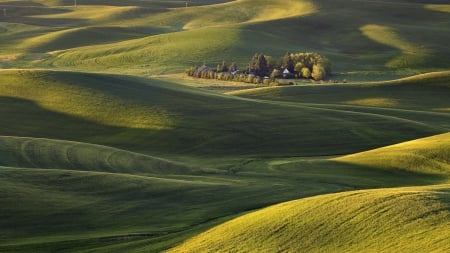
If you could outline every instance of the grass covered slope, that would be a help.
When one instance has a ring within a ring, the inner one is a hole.
[[[377,149],[341,157],[334,159],[336,161],[383,169],[396,169],[417,172],[415,173],[433,174],[450,175],[450,133],[447,133],[426,138],[411,141]]]
[[[207,159],[202,160],[202,169],[213,165],[217,170],[197,170],[190,174],[171,163],[163,162],[164,168],[151,166],[155,161],[158,166],[160,160],[136,154],[106,147],[63,141],[10,137],[3,137],[0,155],[5,165],[18,167],[0,167],[1,186],[0,215],[9,218],[0,220],[0,251],[11,252],[33,252],[94,250],[98,252],[149,251],[161,251],[231,216],[283,201],[320,194],[348,190],[436,183],[448,179],[446,175],[428,176],[416,171],[378,170],[359,165],[348,164],[320,158],[303,158],[264,160],[259,159],[211,161]],[[139,158],[130,164],[120,157]],[[151,175],[147,169],[151,167]]]
[[[392,81],[381,82],[346,84],[314,85],[286,87],[275,87],[231,92],[230,94],[249,98],[308,103],[318,103],[380,107],[420,110],[448,111],[448,97],[450,93],[450,71],[444,71],[418,75]]]
[[[272,252],[277,251],[336,252],[396,252],[431,251],[444,252],[449,250],[450,236],[448,229],[450,222],[450,207],[449,162],[450,134],[447,133],[361,153],[330,159],[330,162],[337,161],[342,165],[329,165],[338,170],[342,166],[356,166],[360,173],[375,171],[393,172],[401,170],[407,174],[401,177],[405,180],[410,180],[414,174],[425,179],[427,175],[440,175],[440,185],[400,188],[389,188],[373,190],[352,191],[301,199],[276,205],[247,214],[218,226],[190,239],[168,252],[197,252],[210,251],[219,252],[242,251]],[[295,167],[296,161],[287,164],[285,168],[293,173],[306,165]],[[282,162],[278,170],[283,172]],[[357,171],[350,174],[356,176]],[[367,175],[366,179],[373,178]],[[337,170],[335,174],[341,174]]]
[[[232,183],[219,180],[174,179],[152,176],[140,176],[131,174],[52,169],[0,167],[1,214],[3,218],[0,221],[0,252],[39,252],[60,251],[83,246],[92,243],[97,246],[107,244],[117,244],[121,238],[131,241],[135,239],[150,239],[185,230],[208,219],[215,217],[213,208],[207,208],[211,201],[217,203],[217,195],[228,191]],[[102,168],[92,165],[90,170],[99,170]],[[182,216],[179,212],[180,208],[184,211]],[[203,201],[194,201],[201,197]]]
[[[134,96],[139,94],[139,81],[133,86],[128,87],[128,92],[121,89],[127,84],[127,79],[117,80],[113,76],[97,75],[85,75],[81,73],[23,70],[6,70],[2,72],[0,89],[2,97],[8,97],[33,101],[43,108],[55,112],[83,119],[110,126],[151,129],[166,129],[172,127],[173,119],[162,107],[153,106],[149,103],[143,104],[144,96]]]
[[[115,173],[135,174],[186,174],[191,172],[186,166],[162,159],[104,146],[82,143],[57,140],[17,137],[0,136],[0,166],[31,168],[62,169],[86,171],[95,171]]]
[[[126,41],[109,45],[112,50],[106,49],[99,46],[76,48],[58,52],[44,64],[60,68],[93,69],[101,71],[119,71],[120,67],[127,66],[127,72],[146,75],[153,74],[179,72],[193,65],[199,65],[205,62],[214,65],[223,61],[236,61],[243,68],[248,64],[248,60],[256,51],[272,55],[281,55],[288,51],[315,51],[327,56],[334,64],[334,72],[344,72],[351,78],[352,74],[346,72],[375,73],[390,73],[403,75],[420,72],[445,69],[450,66],[443,55],[449,54],[448,48],[441,42],[448,40],[448,21],[446,13],[428,8],[422,4],[408,1],[401,1],[394,3],[390,1],[361,1],[365,4],[357,4],[343,0],[333,1],[290,1],[286,2],[260,1],[255,5],[253,1],[241,0],[220,4],[197,7],[172,9],[150,16],[144,13],[133,19],[124,19],[125,24],[138,27],[143,26],[165,28],[160,35],[146,37],[138,40]],[[124,52],[130,53],[125,57]]]
[[[450,186],[445,184],[439,186],[357,191],[318,196],[280,204],[263,209],[240,217],[216,227],[189,240],[168,252],[230,252],[235,251],[276,252],[280,251],[331,252],[410,252],[418,251],[435,252],[445,252],[450,250],[450,236],[448,228],[450,224]]]
[[[449,40],[447,13],[443,10],[449,6],[441,3],[430,5],[408,1],[365,1],[349,2],[344,0],[324,1],[291,0],[282,2],[265,0],[256,2],[250,0],[228,1],[208,1],[209,5],[195,6],[206,2],[190,2],[190,8],[184,8],[184,2],[170,1],[137,1],[130,0],[118,2],[102,1],[91,2],[74,7],[71,1],[36,2],[25,4],[19,1],[2,1],[7,7],[7,16],[0,16],[0,63],[3,68],[30,66],[78,70],[129,73],[143,75],[180,72],[194,65],[200,65],[204,62],[214,65],[223,61],[236,61],[241,68],[245,67],[253,53],[260,52],[275,56],[283,54],[287,51],[314,51],[326,56],[334,63],[334,72],[342,73],[339,77],[367,79],[364,75],[381,79],[380,74],[394,76],[448,69],[449,63],[442,55],[449,54],[448,47],[442,42]]]
[[[208,92],[154,79],[149,79],[112,75],[69,72],[14,70],[4,70],[0,77],[0,102],[6,106],[0,107],[1,116],[10,120],[0,124],[0,134],[10,136],[24,136],[77,141],[112,146],[159,156],[188,154],[198,156],[288,156],[323,155],[352,153],[442,132],[447,129],[444,123],[449,121],[443,114],[433,115],[410,114],[418,118],[413,120],[400,115],[388,116],[378,113],[357,112],[336,108],[326,109],[294,104],[244,99]],[[443,122],[444,126],[435,126],[436,121]]]

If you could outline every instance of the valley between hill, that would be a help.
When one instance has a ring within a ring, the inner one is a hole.
[[[447,1],[355,1],[295,0],[281,1],[251,0],[219,1],[97,0],[93,1],[43,0],[22,1],[0,0],[0,169],[0,252],[330,252],[444,252],[449,251],[450,201],[450,75],[449,18]],[[192,66],[235,61],[243,69],[255,53],[282,55],[287,52],[314,51],[326,56],[333,64],[333,80],[339,83],[300,82],[291,86],[272,87],[187,78],[178,74]]]

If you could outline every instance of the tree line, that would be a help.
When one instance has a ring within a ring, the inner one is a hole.
[[[297,78],[311,79],[316,81],[325,80],[331,75],[331,63],[327,58],[316,53],[309,52],[305,53],[292,53],[288,52],[277,62],[273,57],[260,53],[256,53],[244,70],[240,70],[235,63],[228,64],[224,61],[214,68],[210,67],[205,64],[199,67],[192,67],[186,70],[185,74],[192,77],[208,79],[215,79],[219,80],[244,82],[257,84],[262,83],[268,84],[282,78],[286,79]]]

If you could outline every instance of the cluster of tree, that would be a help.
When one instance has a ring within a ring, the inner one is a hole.
[[[225,81],[232,81],[249,83],[258,84],[262,83],[269,84],[270,80],[261,76],[258,76],[247,71],[239,71],[234,64],[227,66],[223,63],[218,65],[218,67],[214,69],[204,65],[200,67],[191,67],[190,69],[186,70],[185,74],[192,77],[206,79],[213,79]]]
[[[218,64],[216,68],[211,68],[205,65],[198,67],[193,67],[185,71],[188,76],[200,78],[255,83],[274,81],[278,78],[300,78],[313,79],[317,81],[325,79],[331,75],[331,64],[328,59],[316,53],[286,53],[278,64],[271,56],[257,53],[252,58],[245,71],[240,71],[235,63],[228,65],[224,62]]]
[[[326,58],[316,53],[287,53],[282,60],[282,64],[283,68],[291,73],[296,77],[311,78],[315,80],[323,80],[327,78],[331,75],[331,65],[330,61]]]

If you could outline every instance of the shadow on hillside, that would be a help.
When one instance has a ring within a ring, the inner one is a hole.
[[[447,29],[436,25],[440,23],[445,24],[448,19],[448,14],[425,9],[422,4],[390,3],[383,1],[367,1],[362,4],[340,0],[336,1],[320,1],[316,3],[319,7],[320,11],[312,15],[259,23],[244,26],[242,36],[243,40],[242,44],[256,46],[255,52],[265,52],[276,55],[290,51],[315,51],[328,57],[333,62],[339,62],[332,67],[334,71],[369,70],[378,69],[390,62],[399,64],[403,67],[421,67],[434,68],[450,67],[449,63],[439,55],[428,54],[415,57],[405,55],[397,48],[380,43],[368,38],[359,29],[369,24],[381,24],[392,28],[403,39],[414,45],[438,52],[449,52],[448,48],[442,42],[450,39]],[[273,41],[281,47],[275,49],[272,43],[255,43],[255,37],[260,41]]]
[[[45,109],[36,103],[30,100],[0,96],[0,116],[4,119],[8,119],[0,121],[0,135],[9,136],[18,136],[57,139],[99,144],[121,148],[134,151],[139,151],[148,150],[149,146],[144,140],[155,135],[159,131],[168,131],[165,130],[138,129],[110,126],[73,116]],[[158,147],[153,147],[152,150],[158,150]]]
[[[448,182],[449,177],[445,175],[432,174],[408,171],[395,168],[385,169],[379,168],[372,166],[366,166],[326,159],[314,158],[301,160],[284,164],[276,167],[276,172],[289,175],[289,178],[298,180],[302,178],[305,180],[310,180],[317,185],[334,185],[339,190],[335,191],[364,189],[394,187],[427,185],[444,183]]]

